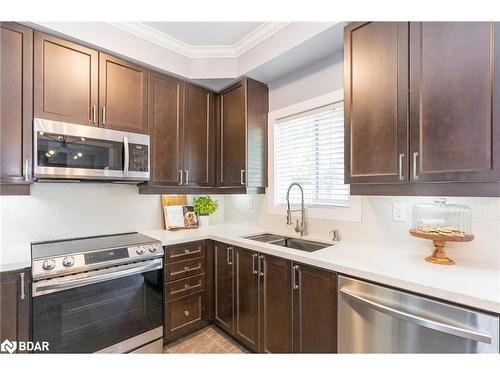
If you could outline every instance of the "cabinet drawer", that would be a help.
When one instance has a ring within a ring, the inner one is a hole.
[[[199,325],[205,319],[205,302],[206,296],[205,291],[191,296],[189,296],[167,303],[166,310],[167,334],[175,334],[180,330],[184,331],[190,329],[190,327]]]
[[[165,279],[166,282],[176,280],[190,276],[197,275],[205,272],[205,258],[198,258],[196,259],[189,260],[168,264],[166,264],[165,268],[166,272]]]
[[[166,254],[166,263],[170,263],[187,260],[196,258],[205,257],[205,244],[204,240],[199,242],[195,242],[183,244],[167,247]]]
[[[172,282],[165,285],[165,295],[168,300],[172,300],[194,293],[199,292],[205,289],[205,274],[202,275],[194,276],[184,279],[177,281]]]

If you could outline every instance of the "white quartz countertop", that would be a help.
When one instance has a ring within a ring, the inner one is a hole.
[[[268,230],[258,227],[229,224],[219,224],[200,229],[176,231],[155,230],[141,232],[161,241],[164,246],[197,240],[210,239],[284,258],[398,288],[491,312],[500,313],[500,270],[498,266],[459,260],[455,266],[441,266],[424,261],[425,252],[402,248],[359,244],[343,241],[323,249],[311,253],[259,242],[243,238],[242,236],[269,232]],[[326,241],[315,238],[304,237],[309,240]],[[282,234],[290,237],[290,234]]]
[[[425,262],[423,258],[429,249],[420,251],[392,246],[380,246],[370,245],[365,242],[359,244],[348,241],[342,241],[329,247],[311,253],[268,244],[242,238],[244,236],[268,232],[269,230],[257,227],[232,224],[218,224],[199,229],[175,231],[157,230],[147,230],[141,232],[161,241],[163,246],[198,240],[210,239],[315,266],[375,282],[403,289],[417,293],[500,314],[500,271],[499,266],[457,259],[457,264],[453,266],[441,266]],[[0,254],[0,272],[31,267],[30,244],[19,243],[14,249],[11,245],[8,253]],[[325,241],[317,238],[305,237],[310,240]],[[276,230],[270,232],[280,234]],[[290,237],[289,233],[282,234]]]

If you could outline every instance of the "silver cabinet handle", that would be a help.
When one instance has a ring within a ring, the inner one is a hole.
[[[26,273],[22,272],[20,274],[20,299],[23,300],[24,300],[26,296],[25,295],[25,274]]]
[[[296,290],[299,289],[299,283],[298,285],[299,279],[299,278],[297,274],[299,269],[299,265],[295,265],[291,267],[292,277],[292,289]]]
[[[343,288],[339,290],[340,292],[357,302],[368,305],[372,308],[380,312],[393,317],[403,320],[431,329],[456,336],[467,339],[485,343],[487,344],[491,344],[492,338],[491,336],[478,332],[454,326],[448,324],[425,318],[384,305],[358,295],[353,292]]]
[[[185,170],[185,180],[184,185],[188,185],[189,183],[189,170]]]
[[[129,163],[130,157],[129,148],[128,137],[124,137],[123,139],[124,147],[124,168],[123,166],[124,172],[124,176],[128,176],[129,172]]]
[[[229,253],[232,253],[233,247],[231,246],[227,247],[226,249],[227,255],[226,253],[227,259],[227,265],[232,265],[232,254]]]
[[[414,180],[418,180],[417,165],[417,159],[419,154],[418,152],[414,152],[413,155],[413,178]]]
[[[27,159],[25,160],[24,173],[24,178],[26,182],[30,183],[32,182],[31,173],[32,175],[31,164],[31,160]]]
[[[256,259],[258,258],[258,254],[254,253],[253,255],[252,253],[252,260],[253,274],[259,275],[259,271],[256,267]]]
[[[259,262],[258,264],[259,276],[262,277],[264,276],[264,255],[259,255]]]
[[[106,108],[104,105],[102,108],[102,125],[105,125],[106,123]]]
[[[97,120],[97,106],[94,104],[92,107],[92,122],[95,124]]]
[[[403,154],[399,154],[399,161],[398,168],[399,180],[402,181],[404,180],[403,169],[403,160],[405,155]]]
[[[179,185],[183,185],[183,171],[180,169],[178,170],[179,174]]]
[[[245,171],[246,170],[241,170],[240,173],[240,183],[241,185],[245,185],[244,177]]]

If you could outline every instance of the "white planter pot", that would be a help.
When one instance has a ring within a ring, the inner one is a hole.
[[[202,227],[205,227],[209,225],[210,216],[208,215],[199,215],[198,217],[199,221],[199,225]]]

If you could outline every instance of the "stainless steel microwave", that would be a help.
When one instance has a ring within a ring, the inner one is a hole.
[[[150,142],[149,135],[140,134],[42,119],[34,118],[34,177],[39,180],[48,179],[93,180],[124,181],[146,181],[150,179]]]

